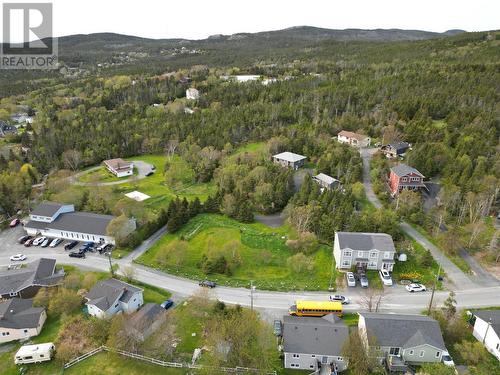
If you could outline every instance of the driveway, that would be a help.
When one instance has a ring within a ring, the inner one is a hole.
[[[143,161],[133,161],[135,169],[136,167],[138,174],[129,178],[117,181],[107,182],[84,182],[78,181],[78,178],[86,174],[96,170],[103,167],[101,166],[97,166],[75,174],[69,177],[70,182],[73,184],[83,186],[108,186],[117,185],[138,180],[146,178],[148,173],[154,172],[153,165],[150,164]]]
[[[438,264],[440,264],[446,274],[448,279],[453,283],[456,289],[464,289],[473,288],[475,285],[471,278],[462,271],[452,262],[446,257],[441,250],[430,242],[421,234],[407,223],[403,221],[400,225],[401,229],[425,248],[429,250]],[[360,152],[363,162],[363,182],[367,198],[375,207],[380,208],[383,206],[375,194],[372,187],[370,171],[370,161],[372,157],[378,150],[373,148],[371,149],[361,149]]]

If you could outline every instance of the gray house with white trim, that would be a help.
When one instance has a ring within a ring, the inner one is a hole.
[[[101,318],[108,318],[113,316],[118,313],[132,313],[138,310],[144,304],[143,295],[143,289],[134,286],[119,280],[112,278],[97,283],[88,293],[85,297],[87,301],[86,304],[89,314]]]
[[[322,368],[332,369],[335,368],[339,371],[344,371],[347,367],[347,363],[342,356],[342,349],[349,336],[349,330],[345,323],[333,313],[320,318],[316,317],[305,317],[283,316],[283,336],[284,368],[308,370],[312,372]]]
[[[359,313],[358,329],[362,340],[366,348],[376,346],[380,351],[380,355],[388,361],[394,363],[398,362],[404,365],[420,365],[426,363],[432,363],[441,362],[442,353],[448,353],[442,336],[439,324],[437,321],[427,316],[417,315],[391,314],[365,313]]]
[[[349,269],[353,266],[371,270],[379,270],[383,269],[392,272],[394,264],[395,248],[392,238],[389,234],[381,233],[345,232],[335,232],[333,251],[337,269]]]
[[[13,298],[0,303],[0,344],[3,343],[16,340],[24,340],[39,334],[42,329],[47,316],[44,307],[33,307],[33,300],[29,299]]]
[[[292,168],[292,169],[296,170],[303,166],[307,157],[302,155],[297,154],[290,152],[283,152],[272,156],[273,162],[280,165],[284,167]]]

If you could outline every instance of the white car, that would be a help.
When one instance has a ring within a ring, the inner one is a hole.
[[[27,259],[26,255],[22,254],[17,254],[10,257],[11,262],[12,261],[23,261]]]
[[[381,279],[383,283],[383,285],[390,286],[394,285],[393,284],[392,278],[387,270],[380,270],[379,273]]]
[[[59,245],[63,240],[60,238],[57,238],[53,239],[50,243],[49,247],[53,248]]]
[[[426,287],[424,285],[417,283],[413,283],[406,285],[406,287],[405,287],[408,292],[424,292],[426,291]]]
[[[448,352],[443,352],[442,355],[441,359],[443,364],[450,367],[454,367],[455,366],[454,362],[452,358],[449,354]]]
[[[37,246],[41,245],[46,239],[46,237],[40,237],[36,238],[33,242],[32,245]]]
[[[344,304],[348,304],[350,303],[350,299],[348,297],[341,295],[330,295],[329,298],[330,301],[335,302],[341,302],[344,306]]]
[[[355,287],[356,285],[356,280],[353,273],[352,272],[348,272],[346,273],[347,285],[350,287]]]

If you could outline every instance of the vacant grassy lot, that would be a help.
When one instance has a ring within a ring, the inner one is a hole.
[[[198,266],[203,256],[213,249],[224,248],[229,243],[234,244],[234,249],[241,261],[240,265],[236,268],[231,276],[216,274],[210,275],[210,279],[225,285],[238,286],[248,286],[252,279],[258,288],[269,290],[324,290],[328,288],[332,271],[332,252],[330,246],[321,245],[318,251],[311,255],[314,265],[313,270],[296,273],[287,266],[287,259],[295,253],[286,244],[287,239],[292,238],[295,234],[289,227],[271,228],[259,223],[243,224],[221,215],[203,214],[194,218],[177,233],[165,235],[158,243],[138,259],[139,263],[190,278],[199,279],[207,277]],[[182,239],[187,242],[187,247],[182,260],[173,257],[166,260],[166,265],[161,267],[156,258],[157,253],[174,242]],[[334,270],[333,283],[337,275]]]

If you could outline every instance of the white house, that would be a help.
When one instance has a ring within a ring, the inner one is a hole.
[[[115,244],[115,239],[107,234],[107,226],[115,216],[74,211],[74,206],[70,204],[63,204],[51,202],[43,202],[30,213],[30,221],[25,224],[24,228],[29,235],[40,235],[52,238],[60,238],[68,240],[89,241],[99,243],[106,243]],[[135,230],[135,222],[130,222],[132,231]]]
[[[112,278],[97,283],[89,292],[86,296],[87,301],[86,304],[89,314],[101,318],[108,318],[123,312],[128,314],[136,311],[144,304],[143,295],[143,289],[134,286],[119,280]]]
[[[308,157],[290,152],[282,152],[282,153],[274,155],[272,157],[273,162],[282,166],[287,167],[294,168],[292,169],[296,170],[299,168],[304,165],[305,161]]]
[[[186,91],[186,99],[191,100],[198,100],[200,96],[200,92],[197,89],[193,88],[188,88]]]
[[[33,300],[28,299],[13,298],[0,303],[0,344],[11,341],[27,339],[38,335],[42,329],[47,316],[44,307],[33,307]]]
[[[112,159],[103,161],[103,163],[108,170],[117,177],[119,178],[133,175],[133,170],[134,166],[133,162],[125,161],[119,158]]]
[[[394,264],[395,247],[391,236],[384,233],[370,233],[348,232],[335,232],[333,252],[337,269],[349,269],[354,266],[366,269],[377,270],[384,269],[392,272]]]
[[[500,310],[478,310],[476,311],[471,311],[474,319],[475,319],[473,333],[474,337],[484,345],[488,351],[494,355],[500,361]]]
[[[349,330],[345,323],[333,313],[320,318],[316,317],[305,317],[283,316],[283,339],[284,367],[290,369],[308,370],[310,372],[326,369],[328,374],[334,369],[341,372],[347,368],[347,363],[342,356],[342,349],[349,335]]]
[[[370,146],[371,141],[370,137],[358,133],[347,131],[342,130],[342,131],[338,133],[337,138],[338,142],[343,143],[344,143],[357,147],[361,148]]]

